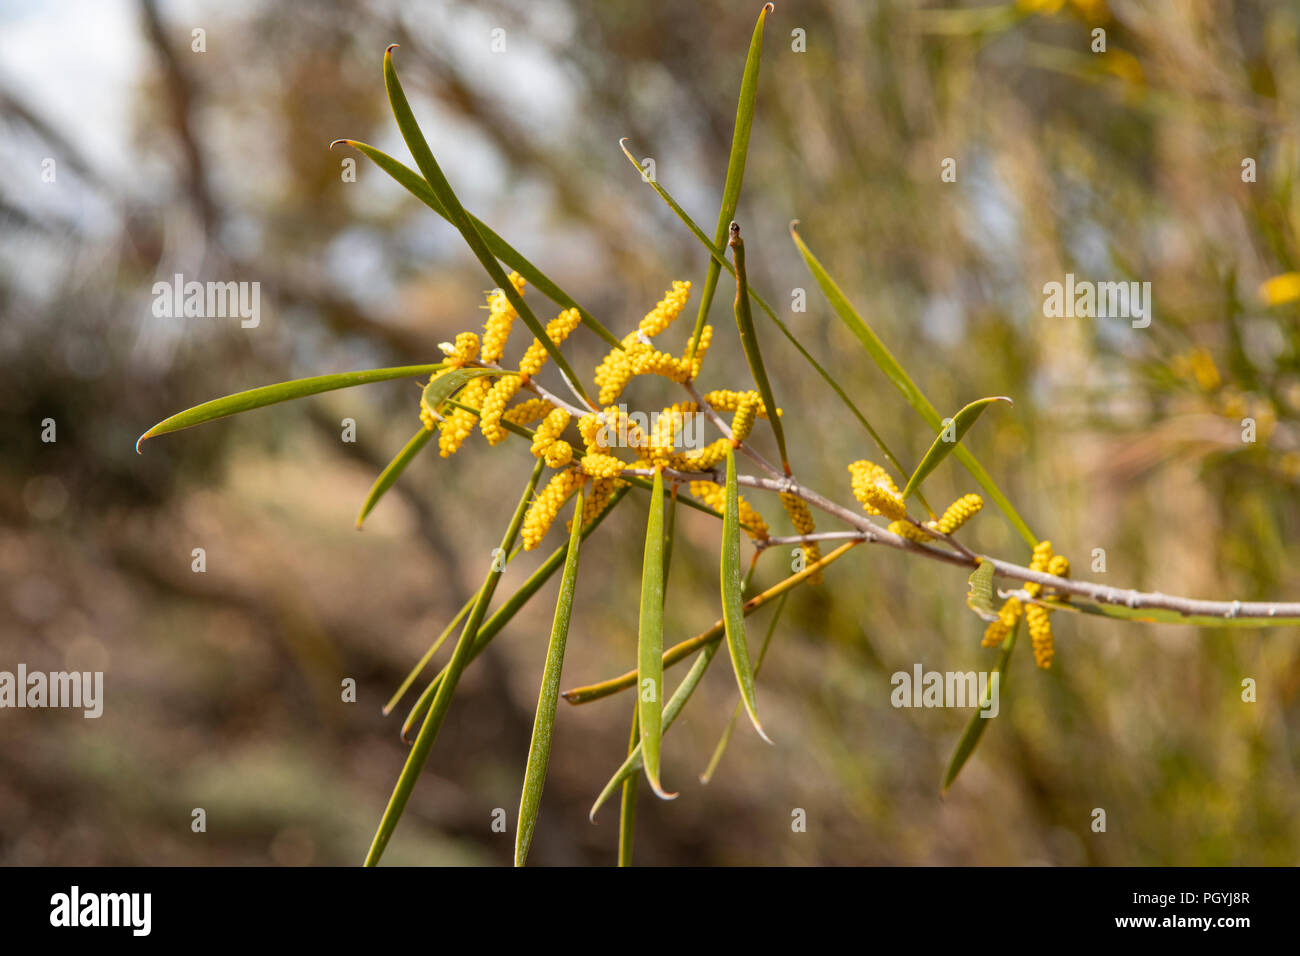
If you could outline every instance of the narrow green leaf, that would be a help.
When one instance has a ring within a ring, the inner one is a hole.
[[[743,72],[722,200],[714,236],[714,245],[720,247],[726,238],[729,225],[734,218],[742,186],[753,119],[762,51],[763,32],[766,15],[775,8],[768,2],[759,14],[752,36]],[[712,258],[708,266],[689,354],[693,358],[696,352],[718,282],[720,267]]]
[[[663,567],[663,590],[665,603],[666,601],[666,592],[669,576],[675,539],[675,520],[676,506],[679,499],[678,486],[675,482],[671,489],[665,509],[664,532]]]
[[[965,406],[946,424],[940,423],[940,432],[909,479],[901,497],[905,499],[918,490],[920,485],[949,454],[956,449],[964,436],[987,407],[995,402],[1002,401],[1013,404],[1010,398],[1003,396],[997,396],[980,399]]]
[[[1020,629],[1019,621],[1009,635],[1005,638],[998,662],[981,697],[979,706],[974,712],[957,744],[944,775],[941,791],[946,792],[976,748],[989,722],[996,717],[982,716],[991,701],[995,679],[997,683],[999,713],[1001,706],[1001,694],[1004,689],[1004,675]]]
[[[798,586],[840,558],[861,542],[850,541],[762,592],[746,601],[742,612],[748,616],[790,589]],[[586,704],[636,686],[637,672],[633,670],[600,683],[571,689],[561,694],[572,705]],[[664,667],[672,666],[689,657],[703,646],[720,642],[726,632],[723,620],[718,620],[710,628],[695,636],[672,646],[663,653]]]
[[[391,51],[395,45],[391,45],[384,54],[384,75],[391,108],[401,133],[423,177],[446,212],[449,220],[457,229],[491,279],[507,298],[533,335],[543,346],[560,372],[564,375],[573,389],[591,405],[580,380],[534,313],[507,277],[445,177],[416,122],[393,65]]]
[[[980,558],[977,568],[969,577],[969,589],[966,600],[969,608],[982,619],[990,622],[997,619],[998,615],[993,606],[993,589],[994,567],[992,562]]]
[[[734,310],[740,338],[750,371],[768,413],[768,419],[776,439],[783,467],[787,475],[791,474],[780,415],[763,361],[753,321],[747,283],[744,244],[738,224],[733,221],[730,225],[729,245],[732,249],[737,283],[737,292],[734,302]]]
[[[547,582],[567,557],[568,541],[550,555],[480,628],[472,649],[470,661],[476,659],[513,618]],[[444,675],[439,672],[426,688],[406,718],[402,730],[402,739],[408,739],[411,731],[427,710],[436,693]],[[619,488],[611,496],[605,508],[588,522],[582,532],[584,540],[596,529],[628,492],[628,488]]]
[[[631,867],[635,830],[635,818],[638,799],[640,778],[634,774],[629,774],[622,782],[622,788],[620,812],[620,827],[618,853],[618,866],[623,867]],[[634,701],[633,712],[628,750],[629,757],[636,752],[639,742],[638,704]]]
[[[885,457],[902,476],[908,474],[908,469],[904,468],[875,429],[839,383],[807,350],[761,295],[749,285],[749,296],[831,389],[863,428]],[[735,278],[736,270],[722,248],[712,242],[665,188],[655,180],[643,177],[655,192],[683,223],[697,240],[710,254],[714,262]],[[640,166],[626,145],[626,137],[619,142],[620,148],[630,163],[640,171]],[[934,512],[919,493],[918,498],[927,510]]]
[[[711,780],[729,743],[743,706],[743,701],[738,701],[705,770],[700,777],[700,783],[707,785]],[[788,597],[788,592],[781,595],[768,626],[760,652],[754,667],[755,680],[759,676],[772,638]]]
[[[621,350],[625,347],[608,329],[561,289],[558,285],[481,220],[467,211],[469,217],[491,251],[498,259],[517,272],[544,296],[563,308],[573,308],[579,311],[583,323],[609,344]],[[359,150],[396,181],[445,220],[452,222],[451,218],[428,184],[419,174],[391,156],[365,143],[348,139],[340,139],[331,144],[344,143]]]
[[[727,451],[727,466],[723,528],[720,568],[721,595],[725,634],[732,663],[743,703],[752,723],[760,736],[770,743],[757,716],[754,685],[745,632],[739,535],[738,491],[734,448]]]
[[[243,391],[201,404],[166,418],[141,435],[136,444],[137,453],[145,440],[250,410],[332,390],[400,378],[423,376],[442,369],[445,363],[385,368],[324,375],[290,381]]]
[[[464,669],[470,660],[473,643],[502,572],[499,562],[494,557],[449,663],[445,669],[428,713],[399,777],[381,820],[365,861],[366,866],[377,865],[398,823],[440,728]],[[501,553],[509,553],[515,542],[544,464],[539,458],[533,470],[501,543]]]
[[[720,646],[721,641],[714,641],[701,648],[691,668],[664,708],[662,729],[664,733],[671,727],[694,692]],[[607,783],[589,811],[589,817],[593,822],[599,809],[613,794],[621,783],[643,766],[644,736]]]
[[[805,244],[792,223],[791,235],[812,274],[836,313],[862,344],[872,359],[898,389],[910,406],[939,434],[943,427],[939,414],[876,334],[859,315],[821,264]],[[1030,547],[1037,545],[1037,540],[1027,525],[984,468],[964,446],[957,445],[954,454],[997,505]]]
[[[361,528],[365,519],[378,502],[434,434],[431,430],[421,427],[383,470],[370,489],[356,519],[356,527]]]
[[[574,497],[575,503],[568,548],[539,695],[520,804],[515,849],[515,866],[524,866],[534,832],[548,765],[566,644],[576,585],[582,536],[583,491],[580,487]]]
[[[439,413],[442,404],[472,379],[487,376],[496,376],[510,373],[495,369],[463,367],[448,370],[433,378],[423,390],[421,401],[422,408],[433,413]]]
[[[672,799],[677,795],[665,792],[660,783],[660,741],[662,729],[663,685],[663,600],[664,497],[662,472],[656,469],[652,488],[644,551],[638,634],[638,661],[637,686],[641,739],[646,757],[645,764],[646,776],[654,792],[663,799]]]

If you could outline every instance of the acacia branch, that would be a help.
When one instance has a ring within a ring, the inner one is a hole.
[[[1080,597],[1097,604],[1170,611],[1185,617],[1212,617],[1225,619],[1279,619],[1279,624],[1300,624],[1300,602],[1211,601],[1117,587],[1052,575],[1001,559],[977,555],[955,539],[922,525],[917,526],[954,547],[954,551],[910,541],[869,520],[867,515],[845,507],[777,471],[742,441],[737,447],[775,476],[768,478],[744,474],[737,475],[738,485],[781,493],[790,493],[848,524],[855,531],[769,539],[759,547],[834,538],[880,544],[934,560],[974,570],[982,560],[993,564],[995,576],[1023,582],[1034,582],[1052,589],[1056,594]],[[704,480],[720,484],[723,477],[715,471],[686,472],[663,467],[663,476],[681,482]],[[529,378],[524,385],[543,398],[579,417],[585,413]],[[724,435],[730,438],[730,429],[689,384],[692,396]],[[624,468],[624,477],[654,477],[651,469]]]
[[[982,561],[992,563],[996,577],[1041,584],[1060,594],[1081,597],[1098,604],[1124,606],[1133,609],[1155,609],[1171,611],[1184,616],[1218,617],[1227,620],[1239,618],[1300,618],[1300,602],[1266,602],[1210,601],[1116,587],[1083,580],[1060,577],[996,558],[952,551],[910,541],[870,521],[868,516],[841,506],[810,489],[787,479],[778,480],[742,474],[737,476],[737,484],[760,489],[794,494],[825,512],[839,518],[857,530],[842,537],[888,546],[942,562],[973,569]],[[716,482],[719,476],[714,472],[686,473],[664,468],[664,475],[681,481],[708,480]],[[645,469],[625,469],[624,475],[648,475]],[[794,538],[816,540],[818,535]]]

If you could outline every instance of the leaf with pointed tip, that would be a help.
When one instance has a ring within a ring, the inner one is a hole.
[[[742,186],[753,119],[762,51],[763,33],[766,15],[774,9],[771,3],[765,5],[759,15],[752,36],[743,72],[721,205],[713,244],[720,247],[726,239],[729,225],[734,218]],[[699,309],[688,355],[694,358],[719,279],[720,267],[712,258],[708,265]]]
[[[625,347],[608,329],[561,289],[558,285],[481,220],[467,211],[469,217],[491,251],[497,258],[514,270],[542,294],[561,307],[577,309],[584,324],[609,344],[621,350]],[[451,217],[428,184],[418,173],[391,156],[366,143],[349,139],[335,140],[358,149],[404,188],[448,222],[452,222]]]
[[[968,722],[950,760],[943,779],[941,791],[946,792],[976,748],[989,722],[995,718],[983,716],[995,689],[999,694],[999,710],[1003,678],[1020,629],[1019,621],[1006,638],[996,668],[989,674],[989,680],[980,699],[980,704]]]
[[[247,411],[328,391],[401,378],[423,376],[442,369],[445,363],[384,368],[323,375],[279,383],[243,391],[204,403],[173,415],[158,423],[141,435],[136,444],[136,451],[140,452],[140,445],[148,439]]]
[[[737,290],[734,302],[734,312],[743,350],[752,376],[759,392],[777,443],[781,461],[787,475],[791,474],[781,419],[762,357],[752,316],[745,263],[745,249],[738,224],[732,222],[730,243],[733,253]]]
[[[663,711],[663,733],[671,727],[694,692],[722,642],[723,623],[719,622],[715,627],[697,637],[676,646],[685,649],[677,656],[673,657],[673,648],[665,658],[665,663],[672,663],[699,651],[687,675],[678,686]],[[747,602],[745,606],[746,615],[756,610],[769,601],[777,599],[850,551],[859,542],[849,542]],[[592,821],[599,809],[625,779],[642,767],[642,746],[638,744],[607,783],[588,813]],[[624,687],[621,678],[613,682],[606,682],[603,692],[581,699],[578,693],[568,692],[561,694],[572,703],[582,703],[613,692]],[[634,672],[626,686],[631,686],[636,677]]]
[[[382,471],[370,489],[356,519],[356,527],[361,528],[365,519],[378,502],[433,435],[431,430],[421,427],[419,431],[414,435]]]
[[[663,799],[673,799],[677,795],[665,792],[660,783],[660,745],[662,729],[663,687],[663,600],[664,499],[662,472],[656,468],[652,488],[643,559],[643,571],[639,613],[637,690],[640,702],[638,714],[645,759],[646,775],[653,791]]]
[[[728,448],[723,529],[720,568],[721,593],[725,634],[731,660],[743,703],[753,725],[763,739],[771,742],[762,727],[757,715],[754,685],[746,638],[741,583],[742,575],[740,561],[738,491],[734,448]]]
[[[580,380],[534,313],[507,277],[445,177],[420,129],[401,86],[392,59],[393,44],[386,50],[384,58],[384,77],[391,108],[400,131],[423,177],[446,212],[449,220],[460,232],[464,240],[496,286],[501,290],[529,330],[545,349],[559,372],[565,376],[571,386],[584,400],[588,400]]]
[[[687,675],[676,689],[663,711],[663,733],[670,728],[695,690],[721,644],[716,640],[702,647]],[[601,791],[589,812],[589,817],[593,822],[599,809],[613,794],[622,782],[644,766],[644,735],[641,741],[627,757]]]
[[[965,406],[947,423],[942,423],[940,432],[909,479],[902,495],[905,500],[916,491],[925,479],[957,446],[967,432],[988,406],[995,402],[1002,401],[1013,404],[1010,398],[1003,396],[997,396],[980,399]]]
[[[800,585],[837,560],[858,544],[861,540],[853,540],[843,545],[750,599],[743,604],[743,614],[749,615],[787,591]],[[638,672],[634,670],[599,683],[571,689],[561,694],[572,705],[586,704],[636,686]],[[725,621],[719,620],[704,632],[670,647],[663,654],[664,667],[672,666],[690,656],[704,646],[720,642],[725,633]]]
[[[939,414],[885,345],[861,317],[804,242],[792,222],[790,234],[812,274],[837,315],[859,340],[872,359],[898,389],[910,406],[938,433],[943,427]],[[963,446],[957,445],[953,450],[958,459],[999,507],[1010,522],[1031,548],[1038,542],[1028,526],[977,459]]]
[[[707,785],[711,780],[729,743],[743,706],[743,701],[738,701],[705,770],[700,777],[700,782]],[[754,669],[755,680],[759,676],[769,647],[789,595],[787,591],[780,598],[768,626]]]
[[[575,496],[574,513],[568,547],[539,694],[520,804],[515,847],[515,866],[524,866],[535,828],[548,766],[566,644],[576,585],[582,536],[583,491],[580,487]]]

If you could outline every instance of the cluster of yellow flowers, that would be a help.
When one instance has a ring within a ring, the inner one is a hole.
[[[927,522],[924,529],[907,520],[905,503],[892,478],[882,467],[868,460],[858,460],[848,465],[854,494],[869,515],[884,515],[892,520],[887,530],[909,540],[920,543],[934,539],[932,534],[927,532],[925,528],[945,535],[954,533],[972,518],[982,509],[984,502],[978,494],[965,494],[948,507],[940,518]]]
[[[576,422],[582,451],[563,435],[574,420],[570,411],[542,398],[529,398],[511,407],[511,402],[543,366],[549,354],[536,337],[520,359],[518,374],[476,377],[463,386],[456,400],[460,406],[446,415],[422,406],[421,419],[426,428],[440,430],[439,445],[443,458],[454,454],[477,425],[492,446],[505,439],[507,422],[521,427],[537,422],[530,451],[556,472],[530,502],[521,532],[524,549],[534,549],[549,530],[567,499],[589,482],[581,520],[586,524],[604,510],[626,470],[670,469],[691,473],[714,472],[730,450],[748,438],[757,420],[782,412],[766,408],[757,390],[714,390],[702,397],[713,412],[731,412],[731,434],[693,451],[675,450],[687,416],[699,414],[701,405],[689,400],[667,406],[655,416],[649,434],[620,407],[613,404],[633,377],[650,373],[685,383],[697,377],[711,337],[711,328],[705,325],[696,355],[676,357],[656,348],[651,338],[666,331],[684,309],[691,283],[678,280],[629,335],[599,363],[595,374],[602,410],[581,415]],[[890,518],[889,530],[911,541],[923,542],[954,533],[983,509],[983,499],[974,493],[961,496],[937,518],[918,526],[908,519],[905,502],[891,476],[880,466],[865,459],[848,464],[854,494],[868,514]],[[466,365],[496,366],[501,361],[516,314],[503,292],[495,290],[487,296],[489,313],[482,337],[467,331],[442,346],[448,362],[433,378]],[[1038,666],[1048,669],[1055,654],[1049,608],[1009,597],[984,633],[983,646],[998,647],[1024,615]],[[798,536],[814,535],[816,526],[807,503],[795,493],[782,493],[779,498]],[[1030,568],[1061,577],[1069,576],[1069,562],[1044,540],[1035,547]],[[739,517],[746,533],[760,543],[770,537],[769,525],[747,500],[739,498]],[[701,479],[689,483],[690,494],[720,512],[725,506],[725,490],[714,481]],[[559,345],[581,322],[577,309],[565,309],[546,325],[547,335]],[[817,542],[809,541],[803,552],[809,564],[821,559]],[[628,461],[612,452],[611,443],[631,451],[635,460]],[[1037,582],[1026,582],[1025,591],[1036,599],[1043,589]],[[525,280],[512,272],[510,281],[521,294]]]
[[[1054,653],[1054,641],[1050,619],[1051,609],[1038,604],[1024,605],[1014,596],[1008,598],[1000,610],[998,620],[992,622],[986,630],[982,643],[986,648],[999,646],[1015,625],[1023,612],[1030,636],[1036,664],[1043,669],[1050,668]],[[1054,554],[1050,541],[1041,541],[1034,548],[1030,569],[1060,577],[1069,577],[1070,565],[1066,556]],[[1026,582],[1024,590],[1032,597],[1038,598],[1042,592],[1042,585],[1036,582]]]
[[[654,374],[684,383],[697,377],[712,338],[712,326],[704,326],[695,356],[690,358],[688,345],[686,354],[679,358],[656,348],[651,341],[652,337],[666,331],[683,309],[690,293],[691,282],[677,280],[651,312],[642,319],[637,329],[623,338],[622,349],[612,349],[596,369],[595,382],[599,389],[599,403],[607,406],[617,399],[632,378],[639,375]]]
[[[950,535],[963,526],[981,510],[984,503],[982,498],[976,494],[966,494],[954,501],[939,518],[925,523],[925,528],[946,535]],[[935,539],[934,535],[905,520],[894,520],[889,526],[890,531],[910,540],[921,543]]]
[[[883,515],[893,520],[902,520],[906,514],[906,509],[901,495],[892,479],[882,467],[868,460],[861,460],[850,463],[847,467],[851,475],[853,493],[869,515]]]
[[[547,360],[547,351],[535,338],[520,360],[518,374],[478,377],[466,384],[455,398],[461,406],[444,415],[422,406],[421,419],[426,428],[438,431],[441,456],[454,455],[477,426],[491,446],[505,439],[508,423],[521,426],[537,423],[530,451],[557,471],[534,497],[525,516],[522,538],[525,549],[536,548],[567,500],[587,480],[592,484],[584,500],[584,522],[599,513],[619,486],[624,469],[670,468],[691,473],[712,472],[724,461],[728,450],[749,436],[757,419],[770,415],[756,390],[715,390],[703,397],[715,412],[732,412],[731,437],[720,438],[699,449],[677,451],[677,442],[688,416],[701,412],[698,403],[684,400],[659,411],[649,434],[613,403],[634,376],[652,374],[687,383],[697,376],[711,340],[712,327],[704,326],[695,356],[676,357],[655,347],[651,337],[664,333],[684,309],[691,287],[689,282],[677,281],[629,335],[599,363],[595,375],[602,410],[578,417],[577,428],[582,441],[581,450],[563,436],[574,416],[544,398],[532,398],[510,405]],[[488,315],[482,337],[465,331],[443,347],[448,363],[433,379],[457,367],[500,364],[517,313],[501,289],[487,294]],[[577,309],[566,309],[546,325],[547,334],[559,345],[581,322]],[[748,535],[760,541],[771,535],[762,516],[741,497],[740,518]],[[725,491],[712,481],[691,482],[690,493],[719,511],[724,506]],[[790,495],[785,506],[800,533],[812,533],[812,519],[805,503]],[[634,460],[626,460],[611,452],[610,443],[631,450]],[[508,278],[521,295],[526,283],[516,272]],[[815,560],[815,545],[808,553]]]

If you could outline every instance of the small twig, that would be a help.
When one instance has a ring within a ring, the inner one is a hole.
[[[732,430],[711,405],[706,402],[691,382],[683,382],[683,386],[696,404],[725,437],[734,440],[734,436]],[[756,463],[761,468],[773,477],[784,480],[786,474],[777,468],[743,441],[736,444],[737,449]],[[775,414],[775,410],[769,410],[769,414]]]

